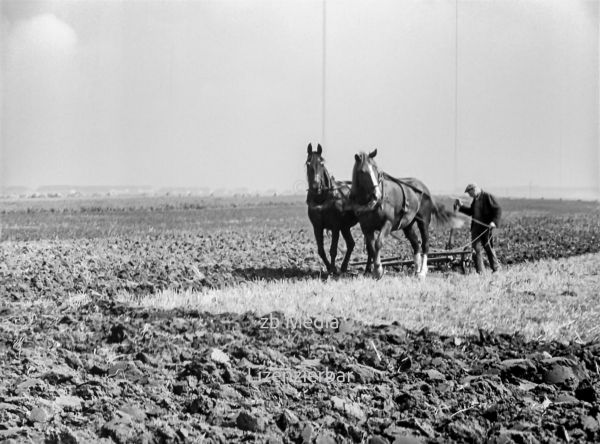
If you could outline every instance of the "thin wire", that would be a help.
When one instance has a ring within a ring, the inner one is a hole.
[[[322,130],[321,143],[326,146],[325,134],[326,130],[326,63],[326,0],[323,0],[322,7],[322,50],[322,115]]]
[[[458,163],[458,0],[455,0],[455,116],[454,153],[454,190],[456,191],[458,188],[458,179],[457,175]]]

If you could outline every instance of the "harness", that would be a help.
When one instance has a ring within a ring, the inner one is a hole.
[[[411,211],[408,204],[406,187],[410,188],[417,192],[421,197],[418,201],[414,214],[418,214],[420,207],[423,195],[427,195],[424,190],[402,180],[391,176],[384,172],[379,172],[377,179],[375,181],[375,175],[371,165],[369,165],[369,170],[375,189],[375,198],[366,203],[361,205],[356,204],[352,207],[356,214],[360,216],[365,213],[373,211],[379,208],[385,209],[385,205],[393,205],[390,201],[388,190],[385,186],[385,180],[390,180],[398,185],[402,192],[402,216],[392,227],[392,231],[396,231],[410,222],[409,218]]]
[[[384,199],[388,199],[385,193],[382,174],[381,173],[376,181],[371,167],[370,170],[371,176],[374,183],[375,193],[375,198],[370,200],[365,204],[354,204],[352,208],[357,215],[361,215],[367,212],[373,211],[382,206]],[[406,200],[405,197],[404,195],[404,200]]]
[[[386,179],[394,182],[401,186],[403,185],[408,187],[412,189],[420,194],[425,195],[429,197],[431,197],[430,195],[420,188],[417,187],[409,183],[398,178],[396,178],[384,172],[380,172],[380,176],[382,176]]]
[[[307,198],[306,202],[309,208],[315,210],[325,210],[331,208],[339,202],[341,203],[340,207],[341,211],[345,209],[343,203],[344,197],[340,190],[345,188],[349,188],[349,184],[343,181],[339,182],[337,181],[331,176],[326,168],[323,169],[329,186],[321,188],[320,187],[316,193],[312,188],[307,188]],[[317,198],[322,202],[317,202],[315,198]]]

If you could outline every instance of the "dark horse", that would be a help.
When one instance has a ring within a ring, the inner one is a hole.
[[[344,238],[347,248],[341,267],[342,272],[346,271],[355,243],[350,230],[358,221],[349,204],[350,182],[336,181],[325,168],[321,145],[319,144],[316,152],[311,151],[313,145],[309,144],[307,149],[308,157],[306,162],[308,185],[307,201],[308,207],[308,215],[313,227],[319,253],[329,273],[337,273],[335,263],[340,231]],[[330,251],[331,262],[328,261],[323,245],[325,228],[331,230],[332,236]]]
[[[380,252],[387,235],[396,230],[403,230],[411,245],[414,253],[415,272],[424,278],[427,272],[427,256],[429,249],[429,227],[432,214],[442,223],[452,222],[456,216],[442,205],[435,203],[428,188],[420,180],[413,178],[397,179],[378,169],[374,159],[377,149],[369,154],[363,152],[355,155],[350,198],[364,234],[369,258],[366,271],[370,271],[370,260],[374,260],[375,276],[378,280],[383,274],[383,268],[381,264]],[[415,221],[421,236],[421,243],[415,230]],[[379,230],[379,236],[374,234]]]

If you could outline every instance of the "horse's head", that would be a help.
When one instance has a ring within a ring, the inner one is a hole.
[[[327,170],[324,165],[324,159],[322,156],[322,148],[320,144],[318,145],[316,153],[312,151],[312,144],[309,144],[307,148],[307,153],[308,155],[306,163],[308,186],[309,193],[316,195],[321,195],[325,191],[329,190],[332,186],[331,181],[332,180]]]
[[[362,204],[368,203],[374,200],[377,201],[382,197],[382,192],[380,186],[380,175],[379,170],[374,160],[378,150],[376,149],[368,154],[364,152],[355,155],[355,162],[352,175],[352,183],[350,195],[352,200]]]

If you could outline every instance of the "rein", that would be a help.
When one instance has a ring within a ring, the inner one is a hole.
[[[476,223],[483,226],[490,228],[492,227],[488,224],[484,223],[483,222],[471,217],[471,220]]]
[[[321,188],[321,193],[317,193],[317,195],[320,195],[324,193],[325,192],[331,191],[335,191],[345,188],[343,187],[348,187],[349,185],[342,182],[342,185],[337,186],[333,187],[327,187]],[[313,190],[311,188],[307,188],[306,191],[309,192]]]
[[[470,246],[474,243],[480,238],[487,233],[490,229],[489,227],[488,229],[484,230],[480,235],[466,243],[464,245],[457,248],[458,250],[462,250],[469,246]],[[489,244],[491,239],[488,239],[488,241],[485,245]]]
[[[430,195],[423,190],[407,182],[397,178],[395,178],[384,172],[381,173],[386,179],[408,187],[421,194],[423,194],[429,197],[431,197]]]

